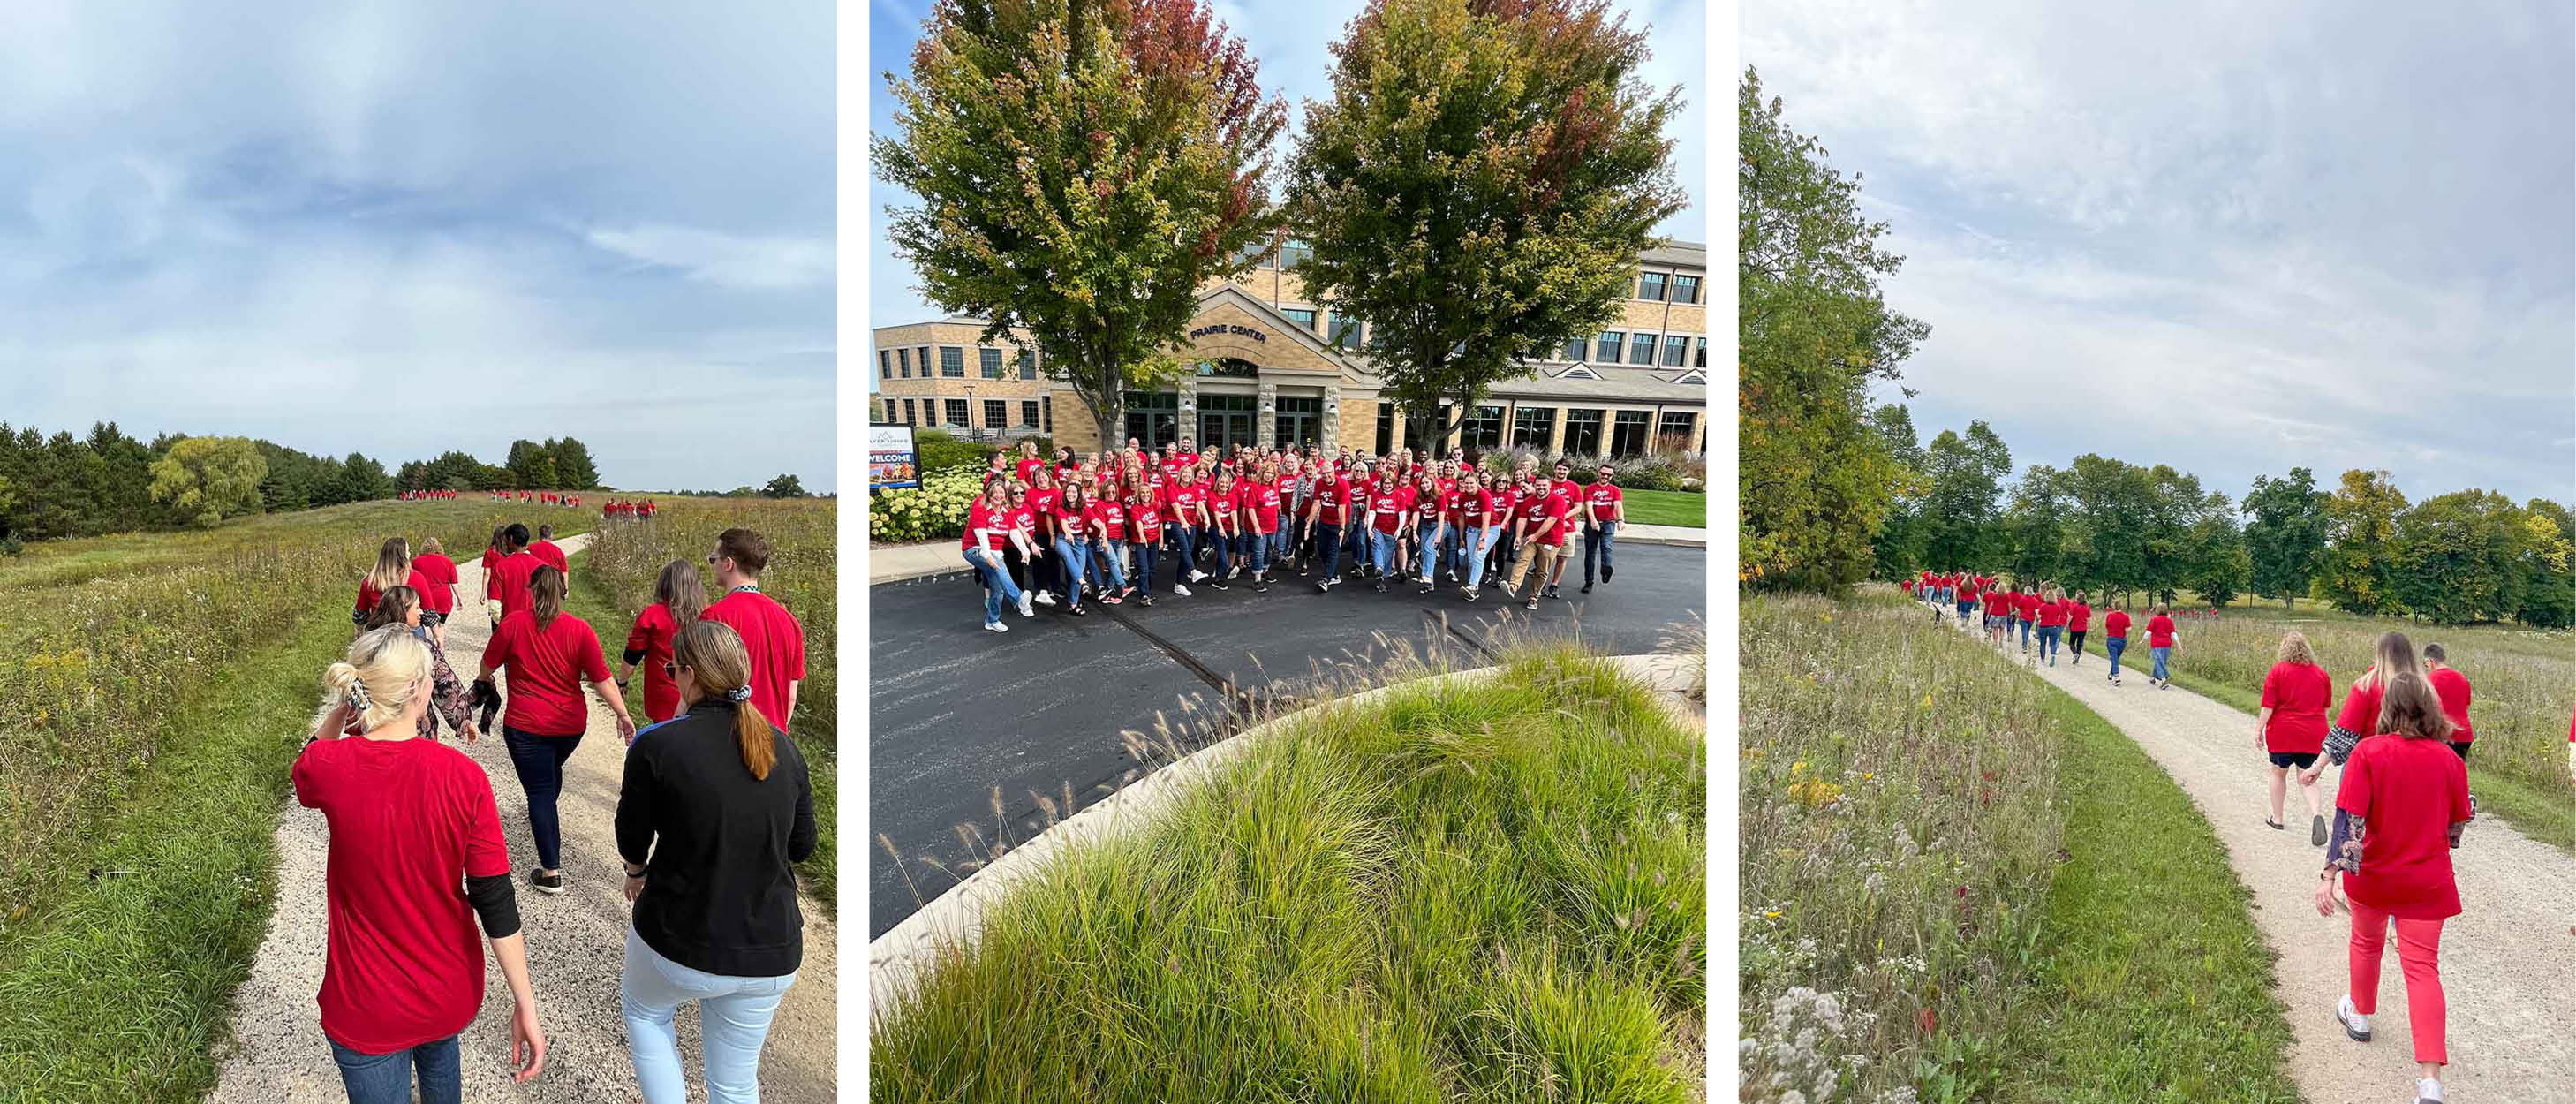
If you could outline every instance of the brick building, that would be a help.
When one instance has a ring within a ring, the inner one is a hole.
[[[1392,402],[1382,402],[1356,327],[1306,295],[1293,269],[1304,247],[1291,238],[1268,250],[1244,276],[1203,287],[1181,356],[1196,372],[1157,392],[1129,394],[1123,434],[1153,447],[1180,436],[1194,437],[1203,446],[1242,442],[1343,445],[1371,453],[1424,446]],[[1567,345],[1529,377],[1502,382],[1442,444],[1442,451],[1527,444],[1546,452],[1630,454],[1648,451],[1706,451],[1708,403],[1705,245],[1675,242],[1640,254],[1638,277],[1614,327]],[[970,317],[878,327],[873,334],[878,373],[871,419],[1004,439],[1043,435],[1087,453],[1100,447],[1091,416],[1070,384],[1049,379],[1033,350],[977,343],[983,323]]]

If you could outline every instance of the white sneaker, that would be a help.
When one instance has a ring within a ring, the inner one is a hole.
[[[1009,631],[1006,624],[998,621],[983,624],[982,628],[986,631],[996,633],[1003,633]]]
[[[1040,605],[1052,607],[1057,604],[1057,600],[1049,590],[1039,590],[1025,593],[1033,593],[1035,602]]]
[[[1030,592],[1022,591],[1017,606],[1017,612],[1024,618],[1030,618],[1034,616]]]
[[[1173,593],[1178,596],[1186,597],[1191,596],[1191,592],[1187,586],[1175,581],[1173,588]]]
[[[2371,1042],[2372,1034],[2368,1016],[2356,1012],[2348,994],[2340,999],[2336,1013],[2336,1018],[2349,1037],[2360,1042]]]
[[[1193,568],[1189,573],[1189,581],[1196,582],[1203,581],[1209,577],[1208,573]]]
[[[2418,1078],[2416,1084],[2416,1104],[2442,1104],[2443,1098],[2441,1086],[2437,1078]]]

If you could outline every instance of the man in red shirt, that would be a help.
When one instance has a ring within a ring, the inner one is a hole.
[[[806,674],[802,625],[783,606],[760,591],[758,578],[772,555],[767,541],[752,530],[736,527],[723,531],[708,559],[715,582],[726,593],[702,612],[699,619],[729,625],[742,638],[750,659],[750,702],[781,731],[789,730],[799,685]]]
[[[1615,470],[1609,463],[1602,463],[1597,469],[1596,482],[1581,489],[1583,532],[1585,543],[1583,584],[1579,592],[1589,594],[1594,587],[1596,558],[1599,566],[1599,582],[1606,584],[1613,575],[1613,550],[1616,531],[1624,521],[1624,492],[1614,481]]]
[[[554,567],[569,579],[568,558],[561,548],[550,540],[555,531],[550,524],[541,524],[537,532],[537,538],[529,547],[529,551],[543,563]]]
[[[486,571],[486,605],[489,622],[495,629],[508,614],[533,607],[528,579],[537,567],[548,566],[528,551],[529,532],[523,524],[513,523],[503,530],[501,554]]]
[[[2472,694],[2471,685],[2464,675],[2447,664],[2446,650],[2439,643],[2427,643],[2422,651],[2429,683],[2440,701],[2442,713],[2454,728],[2446,740],[2450,747],[2466,762],[2474,736],[2468,715]]]
[[[2157,612],[2147,623],[2148,639],[2153,665],[2150,683],[2160,689],[2170,689],[2168,662],[2171,651],[2178,640],[2178,632],[2172,619],[2170,607],[2158,607]]]
[[[1518,523],[1521,548],[1515,559],[1513,569],[1503,588],[1508,596],[1516,599],[1534,561],[1538,566],[1538,574],[1524,603],[1524,609],[1536,609],[1547,577],[1556,560],[1561,557],[1568,531],[1574,522],[1573,496],[1555,494],[1550,478],[1542,477],[1536,481],[1531,498]]]

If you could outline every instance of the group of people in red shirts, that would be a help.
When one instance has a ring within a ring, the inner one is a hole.
[[[404,501],[454,500],[459,492],[443,489],[404,490],[399,497]]]
[[[1447,583],[1475,602],[1490,575],[1528,610],[1559,593],[1576,535],[1583,536],[1584,592],[1611,581],[1616,533],[1624,521],[1624,495],[1609,464],[1599,466],[1594,483],[1578,483],[1563,460],[1545,474],[1531,458],[1509,473],[1484,471],[1471,459],[1417,457],[1411,449],[1386,458],[1245,446],[1203,454],[1185,437],[1152,454],[1131,438],[1125,448],[1081,458],[1067,447],[1051,460],[1038,456],[1034,442],[993,453],[982,493],[971,505],[959,546],[985,596],[985,629],[1004,633],[1001,610],[1014,603],[1025,618],[1062,596],[1067,614],[1084,615],[1086,595],[1104,604],[1151,604],[1161,563],[1171,559],[1168,593],[1188,598],[1193,582],[1221,590],[1243,578],[1260,594],[1291,570],[1323,592],[1343,583],[1344,560],[1379,593],[1408,578],[1427,596]]]
[[[2085,591],[2070,594],[2053,582],[2005,581],[1999,577],[1965,572],[1921,572],[1900,584],[1907,592],[1932,607],[1938,617],[1954,610],[1962,626],[1981,626],[1990,640],[2008,646],[2015,644],[2038,665],[2055,666],[2063,644],[2071,665],[2079,665],[2096,610]],[[2159,689],[2170,688],[2169,659],[2180,637],[2170,606],[2153,606],[2143,626],[2152,660],[2151,684]],[[2121,664],[2134,620],[2128,612],[2108,602],[2100,612],[2109,667],[2106,682],[2121,685]]]
[[[579,495],[553,491],[531,490],[510,490],[495,489],[486,492],[488,501],[498,504],[507,503],[578,508],[582,502]]]
[[[590,728],[590,695],[606,706],[627,749],[614,828],[633,911],[620,998],[637,1079],[649,1101],[679,1101],[687,1094],[673,1024],[680,1003],[701,1001],[706,1083],[727,1099],[754,1085],[766,1030],[800,963],[802,923],[791,865],[812,855],[818,838],[805,762],[786,734],[805,672],[801,624],[758,586],[771,549],[759,533],[738,527],[719,534],[705,562],[723,596],[708,603],[692,562],[665,565],[654,604],[639,614],[626,640],[625,673],[612,678],[598,633],[566,608],[568,561],[550,528],[498,527],[481,563],[490,631],[470,697],[458,686],[426,607],[452,615],[458,575],[433,538],[416,558],[394,537],[360,586],[363,632],[326,681],[335,703],[293,769],[299,802],[323,811],[331,827],[326,879],[331,939],[320,997],[323,1025],[353,1103],[408,1101],[416,1077],[423,1100],[458,1098],[458,1034],[480,1012],[484,972],[474,928],[479,919],[512,994],[512,1068],[521,1082],[543,1069],[545,1048],[497,805],[481,766],[435,737],[440,718],[468,744],[497,728],[522,786],[536,855],[527,881],[540,894],[563,892],[558,804],[566,763]],[[639,662],[646,667],[646,726],[639,730],[622,693]]]
[[[653,500],[621,500],[613,499],[602,506],[603,518],[609,520],[625,520],[650,519],[656,511],[656,505]]]

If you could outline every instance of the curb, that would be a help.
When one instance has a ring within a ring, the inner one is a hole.
[[[894,567],[880,572],[876,570],[871,556],[869,586],[963,573],[969,569],[961,558],[945,559],[936,567]],[[1672,538],[1645,536],[1635,537],[1620,536],[1616,542],[1620,545],[1642,545],[1706,549],[1708,545],[1706,538]],[[924,547],[920,545],[888,546],[887,552]],[[862,555],[867,556],[869,552],[863,547]],[[946,542],[941,542],[941,547],[947,547]]]
[[[1200,750],[1147,775],[1078,812],[984,866],[868,944],[869,1012],[871,1022],[893,1010],[910,992],[924,965],[977,941],[982,907],[1043,873],[1049,860],[1067,849],[1145,827],[1195,785],[1242,756],[1257,738],[1321,711],[1362,705],[1398,690],[1453,681],[1482,681],[1501,670],[1497,665],[1398,682],[1284,714]],[[1683,656],[1649,653],[1605,658],[1658,694],[1688,690],[1692,674]]]

